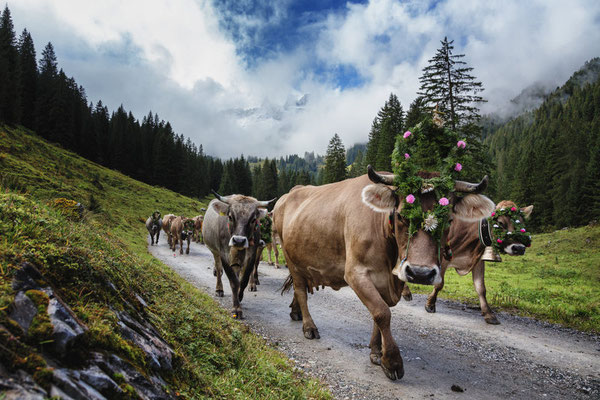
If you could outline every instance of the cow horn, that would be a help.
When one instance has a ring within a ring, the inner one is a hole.
[[[395,176],[393,175],[383,175],[376,172],[375,171],[371,165],[369,164],[367,168],[368,172],[368,175],[369,179],[375,183],[382,183],[388,185],[393,185]]]
[[[480,183],[476,184],[463,181],[455,181],[455,185],[454,190],[456,192],[471,193],[475,193],[477,194],[482,192],[486,189],[488,185],[489,177],[485,175]]]
[[[258,201],[259,204],[258,207],[267,208],[269,204],[277,199],[277,197],[276,197],[272,199],[267,201]]]
[[[229,205],[229,201],[228,197],[225,197],[218,194],[215,190],[211,189],[212,193],[216,196],[217,199],[224,203]]]

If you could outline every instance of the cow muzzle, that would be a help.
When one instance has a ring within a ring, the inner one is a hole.
[[[248,248],[249,244],[248,240],[245,236],[233,235],[230,240],[229,242],[229,246],[231,247],[244,248]]]
[[[526,250],[526,246],[522,244],[518,243],[514,243],[509,245],[504,248],[505,253],[509,255],[524,255]]]
[[[392,272],[394,274],[401,280],[405,282],[427,285],[436,285],[441,283],[441,276],[440,267],[436,265],[432,267],[426,266],[412,265],[405,261],[405,262],[395,267]]]

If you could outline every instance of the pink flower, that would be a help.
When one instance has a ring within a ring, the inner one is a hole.
[[[407,153],[404,154],[405,159],[409,159],[410,157],[411,156]]]
[[[522,233],[526,232],[526,229],[525,228],[521,228],[520,230]]]
[[[496,215],[495,211],[494,213],[493,211],[491,214],[492,217]]]
[[[516,207],[511,207],[511,211],[516,211]]]
[[[439,200],[439,203],[440,205],[445,206],[449,204],[449,200],[447,198],[443,197]]]
[[[457,143],[457,147],[460,148],[464,149],[466,146],[466,142],[462,140],[459,140]]]
[[[415,199],[414,195],[410,194],[407,197],[406,195],[406,200],[408,203],[413,204],[415,200]]]
[[[412,135],[413,134],[409,131],[406,131],[403,136],[405,139]]]
[[[457,171],[461,171],[462,169],[462,165],[459,163],[457,163],[454,169]]]
[[[502,239],[497,239],[497,243],[501,244],[502,243],[503,243]]]

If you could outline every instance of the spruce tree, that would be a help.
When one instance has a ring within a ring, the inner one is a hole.
[[[414,127],[426,116],[431,112],[425,108],[425,102],[423,98],[419,96],[410,104],[408,112],[406,114],[405,123],[406,129],[410,130],[410,129]]]
[[[14,28],[10,11],[6,5],[0,19],[0,120],[10,124],[18,122],[18,57]]]
[[[401,104],[396,95],[392,93],[382,109],[380,111],[378,115],[380,130],[378,134],[377,147],[377,152],[374,166],[376,170],[385,171],[391,171],[391,155],[393,151],[397,134],[403,133],[403,126],[404,112]]]
[[[39,80],[35,110],[36,114],[35,123],[35,129],[42,137],[49,138],[53,136],[55,132],[57,123],[57,117],[51,113],[53,105],[56,101],[56,90],[58,73],[56,56],[54,50],[53,45],[49,42],[44,49],[42,53],[42,57],[39,67]]]
[[[423,97],[425,105],[432,110],[437,105],[440,111],[446,114],[444,119],[449,123],[453,130],[468,124],[477,122],[480,117],[477,104],[486,101],[477,94],[484,90],[481,83],[476,81],[471,72],[474,68],[466,66],[465,62],[461,60],[465,54],[453,54],[453,40],[449,42],[446,36],[441,42],[442,46],[436,53],[434,57],[428,61],[429,65],[423,69],[423,75],[419,78],[421,85],[418,94]]]
[[[340,181],[346,179],[346,165],[345,148],[338,134],[336,132],[329,143],[325,158],[325,165],[323,171],[323,183],[331,183]]]

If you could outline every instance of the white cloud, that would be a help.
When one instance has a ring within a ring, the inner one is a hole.
[[[56,0],[20,0],[9,4],[17,31],[25,27],[32,32],[38,53],[49,40],[54,44],[60,66],[86,88],[91,101],[101,99],[113,110],[122,103],[140,119],[151,110],[170,122],[176,131],[203,145],[208,153],[226,157],[242,154],[275,156],[314,150],[323,154],[331,136],[338,132],[347,147],[358,141],[366,141],[372,120],[391,92],[396,93],[406,110],[415,96],[421,71],[435,52],[444,36],[455,39],[455,53],[466,53],[465,59],[486,89],[483,93],[489,100],[487,110],[495,109],[533,82],[542,81],[555,86],[561,84],[588,59],[600,55],[600,3],[591,0],[522,2],[518,0],[503,1],[451,0],[433,3],[374,0],[367,4],[346,4],[343,12],[324,14],[302,29],[309,38],[290,51],[270,50],[268,59],[257,59],[250,69],[238,53],[261,38],[253,29],[265,24],[273,27],[286,19],[288,3],[277,3],[265,17],[226,15],[247,28],[236,40],[219,25],[219,14],[209,0],[153,1],[136,0],[95,2]],[[366,81],[362,86],[341,89],[336,82],[315,74],[315,60],[326,67],[352,66]],[[288,106],[306,93],[310,94],[308,105],[300,109]]]

